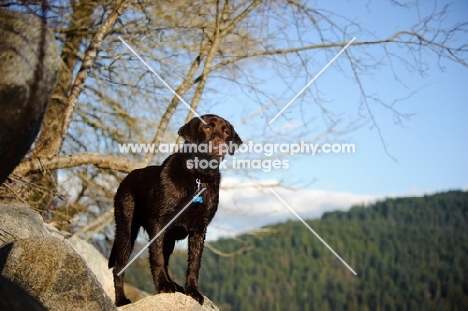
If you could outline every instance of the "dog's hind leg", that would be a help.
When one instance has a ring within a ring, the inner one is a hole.
[[[111,253],[109,260],[109,268],[113,268],[113,272],[115,292],[115,303],[117,307],[131,303],[131,301],[125,296],[123,279],[125,274],[122,270],[126,265],[133,248],[140,227],[136,218],[135,211],[135,204],[132,196],[128,195],[121,195],[117,194],[114,202],[116,227],[115,234],[115,238]]]

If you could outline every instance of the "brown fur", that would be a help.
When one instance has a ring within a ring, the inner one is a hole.
[[[161,293],[182,292],[192,297],[202,304],[204,299],[198,288],[198,278],[207,227],[217,211],[219,196],[220,175],[218,167],[204,169],[187,167],[188,161],[196,159],[216,162],[220,160],[218,152],[208,153],[178,152],[168,157],[161,166],[151,166],[131,172],[121,183],[115,196],[114,202],[116,227],[115,238],[109,260],[109,268],[113,268],[114,282],[117,306],[128,304],[130,300],[125,296],[123,285],[124,273],[117,275],[127,263],[141,226],[147,231],[150,240],[159,233],[166,224],[170,222],[179,211],[191,201],[197,190],[196,178],[201,181],[201,188],[207,188],[201,195],[203,203],[192,203],[149,247],[149,255],[151,270],[156,290]],[[203,115],[203,119],[207,124],[203,124],[198,118],[194,118],[177,132],[189,143],[200,145],[211,142],[214,147],[224,144],[238,146],[243,143],[229,122],[215,115]],[[173,251],[176,241],[188,237],[188,266],[185,287],[176,284],[170,277],[168,271],[169,258]],[[230,154],[235,152],[231,149]]]

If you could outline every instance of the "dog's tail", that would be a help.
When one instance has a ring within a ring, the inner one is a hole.
[[[109,258],[108,263],[108,267],[109,269],[113,268],[116,264],[116,251],[115,242],[114,242]]]

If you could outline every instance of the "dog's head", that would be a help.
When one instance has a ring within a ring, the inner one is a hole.
[[[178,134],[184,138],[189,143],[198,145],[211,144],[212,150],[207,150],[209,155],[213,157],[224,157],[227,151],[231,156],[243,142],[235,131],[233,126],[226,120],[216,115],[211,114],[207,114],[200,117],[200,118],[196,117],[192,119],[186,124],[179,129]],[[205,122],[204,124],[200,119],[201,117]]]

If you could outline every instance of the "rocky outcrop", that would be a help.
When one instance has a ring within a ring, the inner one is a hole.
[[[0,9],[0,128],[0,182],[2,182],[20,161],[36,137],[49,101],[58,79],[61,67],[61,60],[56,42],[52,31],[46,28],[41,18],[30,14]]]
[[[107,295],[114,300],[115,294],[112,271],[107,267],[107,259],[92,245],[87,242],[76,237],[72,237],[67,240],[76,252],[83,258],[102,286]]]
[[[3,285],[9,289],[0,291],[0,303],[5,301],[10,302],[4,294],[9,291],[21,294],[19,287],[32,296],[28,299],[18,300],[18,303],[26,303],[17,310],[37,310],[29,307],[30,300],[37,299],[49,310],[116,310],[113,301],[115,297],[114,293],[112,271],[107,268],[107,260],[94,246],[76,237],[66,238],[52,226],[43,223],[42,217],[36,212],[26,206],[18,204],[0,204],[0,271],[0,275],[8,279]],[[126,285],[126,290],[129,298],[135,303],[119,308],[119,310],[186,310],[215,311],[219,309],[206,297],[204,305],[200,306],[198,302],[186,295],[178,293],[172,294],[161,294],[153,296],[136,288]]]
[[[24,239],[31,237],[43,237],[50,236],[50,233],[44,224],[41,216],[30,208],[19,204],[0,204],[0,214],[1,218],[0,231],[0,247],[3,245],[15,240]]]
[[[30,208],[19,204],[0,204],[0,216],[2,220],[0,224],[0,274],[23,288],[34,297],[38,299],[50,310],[79,310],[80,306],[86,309],[103,310],[115,310],[112,300],[103,289],[99,281],[105,279],[102,274],[107,273],[111,279],[111,272],[107,268],[105,258],[91,245],[74,237],[71,243],[53,227],[44,223],[41,216]],[[91,261],[89,269],[84,257]],[[75,245],[77,251],[72,248],[71,244]],[[94,256],[94,261],[90,259]],[[95,270],[97,275],[91,270]]]
[[[27,291],[30,295],[38,299],[50,311],[58,310],[116,310],[114,304],[104,291],[94,275],[87,266],[85,262],[72,248],[67,242],[53,237],[34,237],[26,239],[14,241],[0,248],[0,267],[1,275],[17,284]]]
[[[136,287],[128,283],[124,283],[125,294],[130,301],[136,302],[146,297],[153,296],[147,292],[144,291],[139,289]]]
[[[115,292],[113,280],[112,270],[108,268],[108,260],[91,244],[76,237],[72,237],[66,240],[81,257],[83,258],[102,286],[107,295],[113,300],[115,299]],[[125,291],[128,298],[132,301],[137,301],[143,298],[150,296],[150,294],[139,289],[129,284],[125,284]]]
[[[184,310],[197,311],[220,311],[207,297],[204,297],[204,302],[203,307],[195,300],[189,296],[177,292],[169,294],[167,293],[160,294],[142,299],[134,303],[117,308],[120,311],[148,311],[152,310],[167,311],[172,311],[176,310],[180,311]]]

